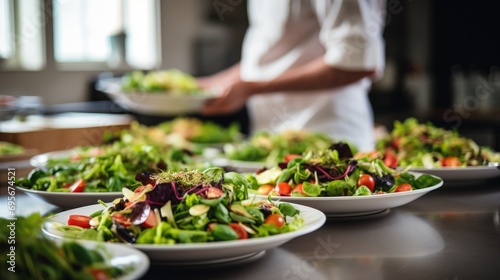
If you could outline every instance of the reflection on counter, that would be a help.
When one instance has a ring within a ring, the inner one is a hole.
[[[444,243],[442,238],[438,232],[424,220],[418,217],[402,212],[391,210],[386,216],[377,216],[372,219],[347,219],[339,221],[335,219],[331,219],[319,230],[313,233],[317,242],[317,248],[315,251],[319,259],[374,257],[419,257],[438,252],[443,249]],[[297,246],[303,246],[305,250],[311,246],[311,244],[303,244],[299,238],[288,243]]]
[[[317,243],[305,242],[299,238],[281,246],[286,249],[290,247],[297,248],[304,253],[305,258],[290,265],[293,267],[301,267],[305,268],[310,265],[323,272],[330,279],[364,279],[368,276],[372,279],[384,279],[384,259],[403,258],[416,258],[434,254],[442,251],[445,245],[443,238],[429,223],[419,217],[402,212],[392,210],[386,215],[363,220],[356,219],[339,221],[334,219],[329,220],[321,229],[310,234],[309,240],[314,239]],[[305,252],[313,252],[312,257]],[[290,277],[285,279],[303,279]]]

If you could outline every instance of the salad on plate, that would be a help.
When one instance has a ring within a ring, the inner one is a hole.
[[[384,137],[378,140],[376,144],[376,153],[384,160],[385,164],[391,167],[418,167],[431,169],[436,168],[486,166],[497,164],[500,162],[500,153],[495,151],[489,147],[479,145],[473,140],[461,135],[455,130],[448,130],[436,126],[430,122],[424,123],[420,123],[416,118],[409,118],[403,121],[395,121],[393,130]]]
[[[301,130],[288,130],[278,133],[272,133],[265,131],[259,132],[250,137],[248,140],[237,144],[227,145],[224,148],[225,157],[234,163],[239,161],[242,162],[252,162],[270,166],[279,162],[286,154],[299,154],[311,150],[321,150],[330,146],[333,141],[328,135],[320,133]]]
[[[250,193],[269,196],[298,197],[331,197],[354,196],[377,196],[400,192],[410,192],[414,190],[423,189],[439,184],[442,180],[438,177],[427,174],[421,174],[417,176],[405,170],[399,171],[389,167],[379,158],[366,155],[354,156],[349,145],[343,142],[333,143],[329,148],[318,151],[311,151],[300,154],[290,154],[285,156],[283,161],[270,168],[264,168],[254,173],[249,173],[245,175],[251,183]]]
[[[289,203],[275,203],[268,200],[260,200],[248,197],[249,184],[244,175],[233,172],[225,172],[222,168],[214,167],[203,170],[165,171],[158,173],[138,173],[137,178],[141,185],[133,191],[123,188],[123,197],[107,203],[101,201],[102,209],[90,215],[73,214],[68,217],[67,224],[56,224],[52,225],[65,237],[99,241],[138,244],[162,244],[201,243],[255,238],[280,234],[295,231],[304,227],[304,219],[299,215],[300,211]]]
[[[175,95],[202,95],[206,93],[198,84],[195,78],[191,75],[177,69],[168,69],[164,70],[158,70],[145,72],[145,71],[136,70],[125,74],[122,78],[122,88],[124,92],[134,92],[132,91],[147,92],[153,94],[163,93],[167,91]]]
[[[96,89],[107,94],[108,97],[123,108],[129,111],[146,115],[163,116],[174,116],[199,112],[205,102],[215,97],[217,93],[214,90],[201,88],[198,84],[197,80],[191,75],[177,69],[165,69],[163,70],[157,70],[145,71],[137,70],[126,73],[120,77],[109,77],[99,79],[96,84]]]
[[[65,155],[47,159],[42,165],[33,169],[28,176],[17,178],[17,186],[24,189],[52,192],[120,192],[124,186],[132,190],[140,186],[135,179],[136,174],[142,172],[158,172],[162,170],[180,170],[186,168],[205,168],[206,164],[196,159],[193,153],[189,150],[166,143],[163,134],[159,134],[140,124],[133,123],[130,129],[121,131],[119,135],[105,135],[105,144],[94,146],[79,146],[67,151]]]
[[[167,139],[172,139],[173,141],[176,137],[195,145],[207,146],[217,144],[233,143],[242,140],[242,136],[240,130],[240,126],[235,122],[226,127],[210,121],[204,121],[197,118],[178,117],[170,121],[162,122],[154,127],[163,132],[167,135]]]
[[[44,237],[40,231],[44,218],[38,212],[27,216],[18,216],[15,225],[15,239],[8,238],[11,234],[9,225],[13,221],[4,218],[0,219],[1,228],[0,233],[0,239],[5,246],[2,246],[2,255],[0,259],[5,265],[0,274],[2,279],[101,279],[130,279],[126,277],[136,268],[132,262],[126,263],[122,261],[121,265],[114,265],[110,262],[113,252],[108,251],[109,248],[102,246],[91,246],[72,240],[65,240],[60,242]],[[14,261],[10,256],[15,254]],[[16,244],[8,247],[7,244]],[[9,251],[15,248],[15,252]],[[15,243],[10,241],[15,240]]]

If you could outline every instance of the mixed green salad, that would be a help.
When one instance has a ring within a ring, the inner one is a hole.
[[[376,150],[388,166],[394,167],[398,166],[405,167],[422,167],[427,168],[450,167],[482,166],[487,165],[491,162],[500,162],[500,154],[489,147],[479,145],[472,139],[462,136],[455,130],[448,130],[436,126],[429,122],[420,124],[416,118],[409,118],[403,121],[395,121],[393,130],[387,135],[376,142]]]
[[[162,244],[197,243],[254,238],[279,234],[297,230],[304,226],[304,219],[299,215],[300,211],[288,203],[274,203],[269,200],[257,200],[249,198],[248,192],[249,184],[244,175],[233,172],[225,173],[222,168],[214,167],[202,171],[196,170],[137,174],[142,186],[133,191],[123,189],[124,198],[116,199],[110,206],[101,201],[103,209],[89,215],[69,215],[67,224],[55,226],[65,237],[110,242],[120,242],[138,244]]]
[[[206,94],[206,91],[200,88],[195,78],[191,75],[177,69],[168,69],[164,70],[148,71],[148,72],[136,70],[125,74],[122,78],[122,89],[126,92],[138,91],[152,93],[164,93],[168,91],[169,93],[177,95],[202,95]]]
[[[12,143],[5,141],[0,141],[0,156],[15,155],[22,154],[25,150],[25,148],[20,145]]]
[[[308,151],[321,150],[330,146],[333,141],[329,136],[321,133],[298,130],[290,130],[275,134],[265,131],[259,132],[250,137],[247,141],[232,145],[226,145],[224,150],[226,158],[233,160],[252,162],[262,162],[271,165],[278,163],[286,154],[299,154]]]
[[[74,148],[68,156],[49,158],[44,166],[35,168],[26,176],[17,178],[17,186],[22,188],[53,192],[120,192],[124,186],[133,190],[141,185],[135,179],[136,174],[143,172],[158,172],[162,170],[180,170],[186,168],[206,168],[207,164],[197,160],[192,152],[178,147],[167,145],[162,137],[143,126],[135,123],[127,130],[123,130],[117,138],[107,138],[108,143],[96,146],[82,146]]]
[[[19,187],[29,189],[56,192],[120,192],[124,185],[133,190],[140,185],[135,179],[136,174],[143,172],[159,172],[165,170],[202,169],[212,166],[209,162],[204,161],[201,156],[205,146],[196,146],[192,144],[206,144],[238,141],[240,135],[237,123],[226,128],[210,122],[206,122],[193,118],[176,118],[176,119],[151,126],[142,125],[137,122],[132,122],[129,128],[113,134],[105,133],[102,145],[86,146],[79,146],[74,148],[65,156],[48,158],[43,167],[34,168],[27,176],[18,178],[17,183]]]
[[[349,145],[342,142],[332,144],[329,148],[319,151],[311,151],[300,154],[288,154],[283,161],[271,168],[265,168],[254,173],[245,174],[251,185],[250,193],[274,196],[326,197],[333,196],[360,196],[377,195],[421,189],[433,186],[441,182],[440,178],[427,174],[415,175],[406,171],[398,171],[385,165],[381,159],[368,156],[354,157]]]
[[[241,140],[242,138],[239,125],[237,123],[233,123],[226,127],[223,126],[210,121],[204,121],[196,118],[178,117],[170,121],[166,121],[155,126],[168,135],[175,135],[192,143],[199,144],[212,144],[233,143]]]
[[[97,246],[93,248],[85,247],[75,241],[65,241],[58,243],[43,236],[39,230],[45,218],[38,213],[27,216],[20,216],[14,221],[0,217],[0,242],[2,243],[0,260],[3,264],[0,279],[18,279],[22,280],[29,279],[86,279],[93,280],[116,279],[127,274],[134,268],[130,266],[112,266],[109,261],[109,252],[103,247]],[[15,230],[15,239],[11,238],[12,230]]]

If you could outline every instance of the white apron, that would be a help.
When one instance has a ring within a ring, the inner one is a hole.
[[[272,79],[289,69],[305,64],[319,57],[323,57],[326,64],[340,69],[369,70],[376,69],[379,77],[384,67],[383,12],[385,8],[384,1],[376,1],[346,0],[342,1],[328,0],[249,0],[248,7],[250,26],[244,39],[241,66],[241,79],[247,81],[263,81]],[[337,89],[307,92],[277,93],[252,96],[247,103],[251,124],[251,133],[266,130],[276,133],[288,129],[300,129],[326,133],[336,140],[352,143],[361,151],[368,151],[374,149],[373,117],[372,109],[368,97],[371,81],[368,77],[355,83]]]

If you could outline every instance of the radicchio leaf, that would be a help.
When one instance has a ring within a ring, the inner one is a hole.
[[[338,152],[339,158],[340,159],[345,159],[352,158],[353,156],[352,152],[349,145],[343,142],[339,142],[331,145],[329,149],[331,150],[335,150]]]
[[[161,207],[170,200],[173,205],[178,204],[182,198],[182,194],[178,195],[180,197],[176,197],[176,193],[174,192],[172,183],[160,183],[155,186],[151,191],[146,193],[146,201],[154,208],[152,209]]]

